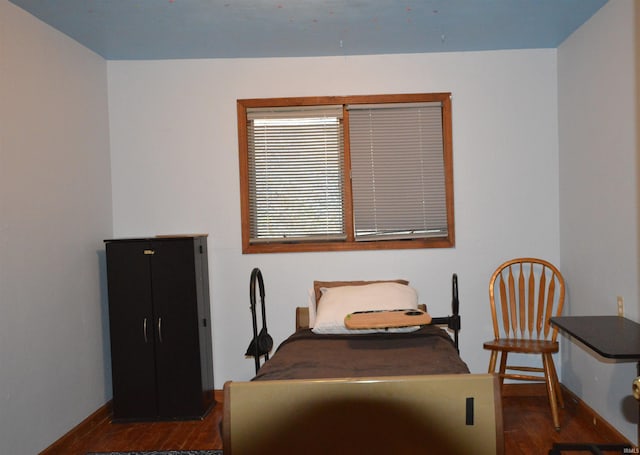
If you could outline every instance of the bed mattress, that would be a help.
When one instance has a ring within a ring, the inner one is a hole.
[[[425,326],[414,332],[406,333],[384,333],[353,335],[316,335],[309,329],[299,330],[284,341],[278,348],[275,354],[262,366],[253,380],[312,379],[347,378],[382,376],[446,374],[470,373],[467,365],[460,357],[450,337],[446,331],[436,326]]]

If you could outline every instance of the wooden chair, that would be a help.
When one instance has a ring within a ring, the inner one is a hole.
[[[502,385],[504,378],[518,380],[545,381],[555,429],[559,430],[558,406],[564,407],[561,391],[554,364],[552,354],[558,352],[557,329],[550,326],[549,319],[554,316],[559,316],[563,308],[565,293],[564,279],[558,269],[548,261],[532,258],[518,258],[506,262],[499,266],[492,276],[489,285],[489,294],[495,339],[484,343],[483,347],[491,352],[488,372],[494,373],[499,352],[501,356],[498,373]],[[542,359],[542,367],[507,365],[507,358],[509,353],[539,354]]]

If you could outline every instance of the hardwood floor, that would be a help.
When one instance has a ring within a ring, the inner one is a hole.
[[[563,395],[565,403],[564,409],[560,409],[560,432],[554,429],[550,410],[543,383],[532,385],[516,386],[505,392],[503,399],[503,412],[505,443],[505,455],[533,455],[537,454],[546,455],[554,443],[578,443],[582,442],[606,444],[631,444],[625,438],[568,390],[563,387]],[[593,452],[585,451],[566,451],[562,454],[588,454]],[[609,451],[604,453],[622,453],[618,451]],[[525,395],[520,392],[519,388],[524,391]]]
[[[161,422],[119,423],[111,423],[109,407],[103,407],[66,435],[46,449],[39,455],[84,455],[90,452],[165,450],[208,450],[222,448],[222,441],[219,427],[222,417],[222,391],[216,391],[215,396],[217,404],[202,420]]]
[[[222,417],[222,392],[216,392],[217,406],[201,421],[112,424],[106,408],[90,417],[74,431],[41,453],[41,455],[84,455],[88,452],[197,449],[222,449],[222,442],[218,427]],[[560,415],[562,428],[558,433],[554,429],[546,396],[537,389],[516,387],[509,390],[503,400],[503,409],[505,444],[505,455],[546,455],[554,442],[630,443],[596,416],[569,392],[565,391],[565,406]],[[591,453],[573,451],[564,453],[579,454]]]

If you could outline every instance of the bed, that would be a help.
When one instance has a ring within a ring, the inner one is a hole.
[[[296,332],[279,345],[273,357],[265,362],[251,381],[229,381],[224,387],[223,439],[225,454],[289,454],[364,453],[503,454],[501,405],[497,379],[490,374],[470,374],[467,366],[458,354],[457,332],[460,327],[457,297],[457,278],[454,274],[452,281],[452,316],[434,319],[431,325],[357,331],[344,330],[344,312],[362,308],[362,303],[349,304],[353,300],[366,301],[367,311],[388,310],[389,301],[395,301],[394,306],[420,309],[408,283],[401,280],[378,282],[315,282],[308,306],[296,308]],[[327,318],[327,308],[332,307],[333,297],[339,302],[340,312]]]

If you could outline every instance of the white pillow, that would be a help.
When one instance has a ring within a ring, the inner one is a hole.
[[[309,324],[309,328],[313,328],[315,323],[316,315],[316,306],[315,293],[313,287],[308,290],[308,306]]]
[[[361,329],[355,330],[347,329],[344,324],[345,315],[358,311],[409,309],[418,309],[418,295],[415,289],[407,285],[391,282],[382,282],[359,286],[346,286],[327,288],[321,288],[322,296],[316,307],[315,319],[312,331],[317,334],[357,334],[383,332],[387,333],[416,331],[418,326],[388,329]]]

